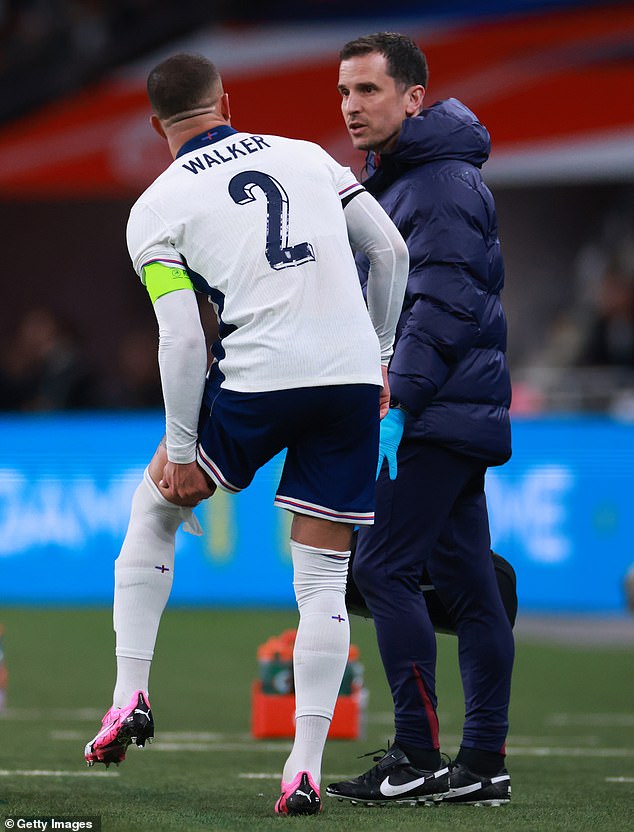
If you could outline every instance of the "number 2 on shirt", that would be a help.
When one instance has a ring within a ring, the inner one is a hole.
[[[236,204],[243,205],[255,201],[254,188],[258,188],[263,192],[267,202],[267,229],[265,254],[270,266],[276,270],[296,266],[315,259],[312,245],[305,241],[292,246],[288,246],[289,214],[289,203],[288,196],[281,184],[271,176],[260,171],[243,171],[232,178],[228,185],[229,194]]]

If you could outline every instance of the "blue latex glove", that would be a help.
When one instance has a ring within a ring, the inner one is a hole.
[[[389,478],[392,480],[396,479],[397,473],[397,451],[403,434],[406,417],[406,412],[399,408],[390,408],[387,414],[380,423],[379,454],[376,477],[378,479],[384,460],[387,459],[389,472]]]

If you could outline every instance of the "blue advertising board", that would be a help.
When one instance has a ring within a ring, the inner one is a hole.
[[[80,415],[5,416],[0,419],[0,604],[110,604],[112,596],[113,566],[126,530],[131,497],[163,431],[163,417],[160,413],[124,414],[87,413]],[[532,611],[619,612],[624,609],[623,576],[634,560],[634,427],[606,419],[563,418],[515,421],[514,426],[514,455],[508,465],[488,471],[487,487],[493,547],[514,564],[521,608]],[[271,505],[282,462],[279,456],[259,472],[250,488],[237,496],[218,493],[195,511],[206,533],[200,538],[179,531],[171,605],[213,605],[286,606],[294,604],[288,539],[291,515]]]

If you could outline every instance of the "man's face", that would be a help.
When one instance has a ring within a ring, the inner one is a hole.
[[[376,51],[344,60],[340,65],[338,88],[342,98],[341,106],[344,119],[355,149],[383,152],[392,150],[399,136],[403,120],[419,111],[424,90],[421,86],[402,88],[387,72],[386,57]]]

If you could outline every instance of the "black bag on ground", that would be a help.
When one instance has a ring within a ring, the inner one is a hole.
[[[503,604],[512,627],[516,618],[518,603],[516,588],[516,575],[511,563],[495,552],[491,551],[498,585]],[[421,586],[430,617],[436,632],[455,634],[455,628],[450,615],[438,596],[426,572],[422,573],[420,581]],[[372,617],[363,597],[352,576],[352,564],[354,557],[357,536],[356,531],[353,536],[351,557],[346,590],[346,605],[349,613],[367,618]]]

